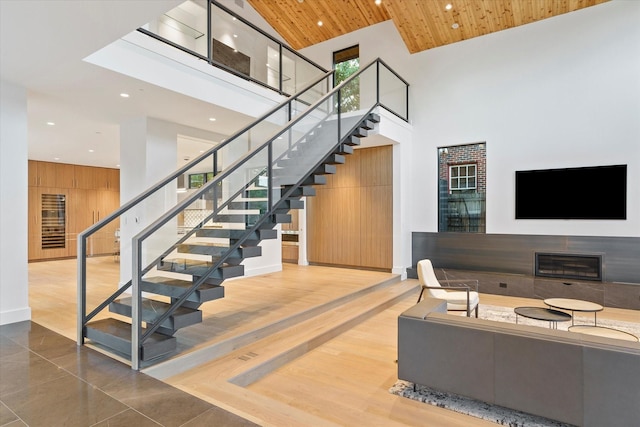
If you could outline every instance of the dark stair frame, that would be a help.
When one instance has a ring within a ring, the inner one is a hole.
[[[230,202],[227,207],[232,210],[259,210],[261,214],[247,213],[216,214],[216,222],[242,223],[255,225],[250,229],[209,229],[201,227],[194,231],[193,236],[229,238],[229,245],[225,246],[210,243],[200,244],[183,241],[175,245],[178,252],[209,255],[213,258],[209,261],[163,257],[157,264],[158,271],[169,271],[192,275],[192,282],[159,276],[144,278],[141,283],[141,289],[148,294],[152,293],[171,297],[171,305],[148,298],[141,298],[141,318],[152,331],[141,343],[139,357],[141,361],[154,361],[175,352],[177,345],[174,335],[179,329],[202,321],[202,314],[198,307],[204,302],[224,297],[224,287],[220,284],[226,279],[244,275],[244,266],[240,264],[246,257],[261,256],[260,240],[277,238],[277,230],[272,228],[278,223],[291,222],[290,209],[301,209],[304,205],[300,198],[315,195],[314,185],[326,184],[326,174],[333,174],[337,172],[336,164],[344,164],[346,154],[352,154],[354,146],[360,145],[361,140],[381,120],[378,114],[370,112],[337,146],[335,150],[320,161],[297,185],[285,186],[282,191],[284,198],[269,213],[265,212],[268,203],[254,201]],[[117,353],[131,357],[131,324],[111,318],[88,323],[85,327],[85,336],[102,347],[111,348]],[[109,311],[131,318],[131,298],[122,298],[109,303]],[[146,335],[146,328],[141,332]]]

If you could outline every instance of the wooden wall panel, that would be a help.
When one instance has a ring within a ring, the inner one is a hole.
[[[316,196],[307,199],[307,249],[309,262],[313,264],[324,264],[390,270],[392,265],[392,146],[357,149],[354,154],[346,157],[346,164],[337,166],[337,174],[329,176],[326,186],[316,186]]]
[[[361,189],[360,211],[364,219],[360,223],[360,241],[362,258],[360,265],[363,267],[392,269],[392,250],[393,246],[392,237],[392,192],[390,186],[375,186],[371,187],[365,187]]]

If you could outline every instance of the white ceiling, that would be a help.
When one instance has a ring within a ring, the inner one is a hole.
[[[248,118],[206,103],[84,62],[82,59],[180,4],[184,0],[94,0],[90,1],[70,0],[0,0],[0,75],[2,79],[28,88],[28,134],[30,159],[116,168],[119,163],[119,124],[131,118],[148,116],[222,134],[228,135],[247,123]],[[194,158],[206,144],[183,139],[179,144],[179,164],[185,156]],[[120,97],[122,91],[131,94],[127,99]],[[208,121],[208,117],[216,117],[216,122]]]

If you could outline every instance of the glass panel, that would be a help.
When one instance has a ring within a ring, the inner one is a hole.
[[[471,176],[475,176],[476,172],[475,169],[476,169],[475,165],[469,165],[468,168],[468,175]]]
[[[323,71],[283,45],[282,55],[282,91],[287,94],[291,95],[296,93],[313,81],[321,77],[325,73]],[[311,97],[319,98],[318,94],[313,94],[312,90]],[[327,91],[326,87],[321,90],[324,95]]]
[[[207,8],[206,1],[197,1],[189,0],[149,23],[144,28],[176,44],[194,52],[202,56],[207,57]]]
[[[457,177],[458,175],[459,167],[451,167],[451,176],[453,177]]]
[[[385,66],[382,64],[379,65],[379,82],[380,92],[379,96],[380,102],[385,108],[393,112],[402,118],[408,119],[407,102],[407,85]]]
[[[359,124],[364,115],[375,106],[377,101],[376,97],[377,89],[376,68],[375,64],[373,64],[342,86],[339,91],[341,107],[340,114],[340,133],[342,138],[350,134],[355,127]]]
[[[475,178],[471,177],[469,178],[468,179],[468,187],[470,188],[474,188],[476,187]]]
[[[265,36],[256,30],[217,7],[212,5],[211,11],[212,15],[212,60],[229,68],[275,88],[279,88],[280,71],[279,52],[279,44]]]
[[[459,187],[459,182],[458,178],[455,178],[451,179],[451,188],[454,189],[458,189]]]

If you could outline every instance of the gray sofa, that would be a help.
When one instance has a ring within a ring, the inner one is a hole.
[[[541,327],[513,324],[446,314],[446,301],[428,298],[404,312],[398,317],[398,375],[399,379],[579,426],[640,426],[640,343],[586,335]]]

